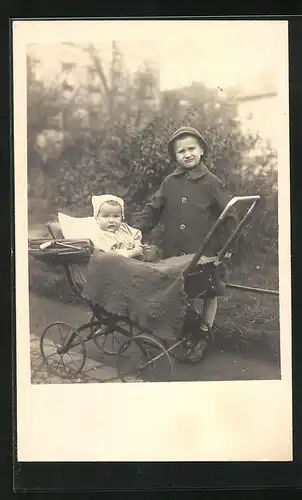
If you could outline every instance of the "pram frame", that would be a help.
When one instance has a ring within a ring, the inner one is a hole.
[[[100,382],[108,382],[116,378],[124,382],[128,381],[118,368],[118,362],[121,358],[126,347],[134,342],[138,345],[144,356],[148,355],[148,349],[155,346],[160,352],[160,353],[148,359],[146,363],[140,366],[140,370],[143,371],[159,359],[164,357],[167,358],[168,364],[171,365],[171,354],[178,362],[185,362],[190,361],[185,352],[181,357],[173,352],[185,345],[189,335],[184,334],[175,342],[169,347],[161,340],[157,338],[151,333],[143,331],[139,326],[134,324],[128,317],[117,317],[109,314],[99,306],[97,307],[89,303],[92,313],[91,321],[82,325],[77,329],[70,327],[73,332],[67,344],[58,348],[58,354],[62,355],[66,352],[93,339],[97,347],[100,348],[97,338],[111,334],[120,333],[125,337],[125,340],[117,352],[106,352],[103,345],[101,349],[107,354],[116,354],[117,358],[117,364],[118,376],[110,379],[100,380]],[[254,196],[234,197],[230,201],[215,223],[184,272],[184,277],[186,280],[190,276],[217,230],[227,217],[231,209],[239,202],[251,202],[250,206],[225,244],[215,258],[215,265],[219,266],[224,259],[229,248],[260,201],[260,196],[256,195]],[[65,270],[66,278],[69,285],[77,297],[86,302],[89,302],[81,295],[81,287],[73,279],[70,266],[67,261],[63,263]],[[40,347],[43,361],[47,363],[49,371],[52,371],[52,367],[48,363],[43,348],[43,343],[46,333],[52,325],[56,325],[61,322],[55,322],[48,326],[42,334],[41,338]],[[54,223],[48,223],[46,225],[54,241],[59,238],[54,228]],[[210,345],[213,339],[210,327],[208,327],[208,331],[206,336],[208,345]],[[90,333],[83,340],[80,334],[89,329]],[[78,376],[83,366],[83,363],[80,370],[72,373],[72,377]],[[252,287],[237,286],[248,291],[253,291]],[[123,323],[128,325],[129,329],[124,328],[118,324]],[[187,304],[189,308],[192,301],[189,299]],[[203,357],[203,353],[200,358],[194,361],[199,362]],[[265,291],[269,293],[279,293],[272,291]],[[229,285],[229,287],[235,287],[238,285]],[[254,289],[256,292],[260,289]],[[136,333],[133,332],[136,327]],[[78,336],[78,341],[75,341]]]

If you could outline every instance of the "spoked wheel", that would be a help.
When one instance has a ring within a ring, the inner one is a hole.
[[[203,321],[203,324],[207,327],[207,331],[201,330],[191,335],[184,335],[183,337],[176,347],[171,349],[170,351],[175,360],[182,364],[197,364],[201,362],[204,358],[209,348],[213,342],[213,335],[212,330],[209,324]]]
[[[121,331],[108,329],[107,325],[101,325],[95,328],[93,340],[97,348],[102,352],[107,355],[112,356],[116,356],[121,346],[125,341],[126,338],[131,336],[128,325],[123,323],[119,323],[118,327],[121,326],[126,333],[122,333]]]
[[[162,342],[161,342],[151,335],[146,333],[135,336],[125,341],[120,348],[116,360],[116,366],[118,375],[122,382],[163,382],[169,379],[173,369],[172,359]]]
[[[86,346],[80,335],[79,331],[67,324],[62,322],[55,322],[46,327],[46,328],[42,334],[40,341],[40,348],[43,359],[47,366],[50,372],[63,378],[74,378],[80,373],[85,363],[87,356]]]

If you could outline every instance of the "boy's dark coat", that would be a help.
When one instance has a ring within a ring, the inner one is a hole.
[[[160,187],[151,200],[144,208],[135,225],[145,235],[155,227],[160,220],[163,222],[164,228],[163,257],[167,258],[172,256],[195,253],[210,229],[232,196],[228,193],[219,179],[209,171],[204,164],[200,163],[196,168],[186,171],[179,167],[171,174],[166,177]],[[222,245],[236,224],[237,220],[236,210],[232,210],[225,224],[214,238],[205,254],[214,255],[221,249]]]

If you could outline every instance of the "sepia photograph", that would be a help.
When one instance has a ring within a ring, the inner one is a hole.
[[[20,141],[23,157],[15,163],[16,243],[22,239],[22,262],[17,250],[16,271],[28,294],[19,299],[27,310],[20,342],[17,323],[17,364],[27,352],[27,369],[18,374],[38,389],[65,384],[65,393],[82,385],[104,386],[145,383],[144,390],[170,389],[204,386],[206,382],[288,381],[290,366],[290,302],[289,173],[287,61],[287,22],[218,20],[214,21],[92,21],[15,22],[15,34],[20,27],[19,46],[15,36],[15,50],[22,45],[22,63],[13,77],[24,100],[14,109],[15,130],[23,123]],[[15,152],[18,139],[15,131]]]

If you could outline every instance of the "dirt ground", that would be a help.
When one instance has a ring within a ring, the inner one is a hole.
[[[271,362],[252,355],[237,353],[221,349],[217,349],[209,353],[207,357],[199,364],[194,366],[178,364],[175,360],[172,381],[217,381],[240,380],[267,380],[280,378],[279,367],[277,362]],[[38,339],[47,325],[55,321],[63,321],[75,327],[79,326],[90,319],[90,311],[78,305],[64,304],[42,296],[30,294],[30,321],[31,337],[33,341]],[[94,373],[92,382],[102,381],[107,375],[111,377],[113,368],[112,361],[106,368],[106,360],[101,359],[100,352],[95,346],[92,340],[85,344],[88,351],[88,364],[93,362],[96,367],[101,366],[101,371],[94,367]],[[32,383],[58,383],[58,378],[53,379],[44,374],[42,379],[38,371],[35,376],[38,378]],[[39,351],[38,342],[31,342],[35,349],[36,362],[38,362],[40,356]],[[90,382],[87,379],[82,382]]]

